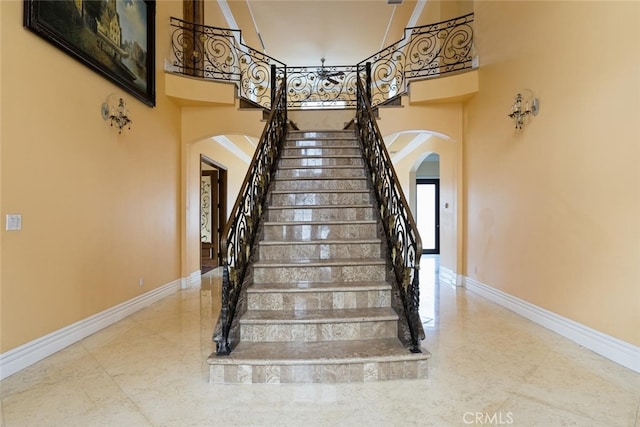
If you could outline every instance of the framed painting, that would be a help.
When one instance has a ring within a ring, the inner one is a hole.
[[[155,106],[155,0],[24,0],[24,26],[114,83],[149,106]]]

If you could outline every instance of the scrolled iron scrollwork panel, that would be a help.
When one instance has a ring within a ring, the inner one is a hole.
[[[434,24],[406,29],[404,38],[359,63],[359,67],[368,62],[371,63],[371,105],[376,106],[399,94],[407,92],[407,82],[417,79],[443,75],[449,73],[472,68],[473,56],[473,13],[464,16]]]
[[[284,64],[239,42],[242,33],[238,30],[226,29],[190,23],[177,18],[172,17],[170,21],[171,31],[172,69],[179,73],[213,80],[234,82],[238,85],[239,95],[266,108],[271,108],[271,64],[283,68]]]
[[[287,95],[287,107],[292,108],[313,108],[342,107],[347,106],[352,107],[356,105],[356,84],[358,75],[356,66],[337,66],[325,67],[320,70],[316,67],[308,67],[286,67]]]
[[[234,36],[237,31],[189,23],[176,18],[171,18],[173,65],[180,72],[191,75],[196,75],[208,79],[234,81],[240,81],[240,67]]]

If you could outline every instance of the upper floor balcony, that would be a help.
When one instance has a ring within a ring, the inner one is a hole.
[[[412,103],[457,100],[478,91],[477,64],[473,44],[473,13],[446,21],[405,29],[403,38],[354,65],[325,66],[324,61],[318,66],[290,66],[243,43],[240,31],[190,23],[177,18],[171,18],[171,57],[166,61],[165,70],[173,76],[167,76],[167,94],[175,98],[196,102],[233,104],[235,96],[258,108],[271,109],[273,90],[281,80],[286,80],[287,104],[288,109],[352,109],[356,107],[356,81],[361,79],[373,107],[391,103],[400,96],[409,94]],[[198,88],[202,82],[232,83],[233,86]],[[198,79],[184,82],[183,77]],[[444,81],[438,77],[453,77]]]

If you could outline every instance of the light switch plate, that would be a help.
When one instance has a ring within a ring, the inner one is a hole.
[[[22,222],[22,218],[21,214],[7,214],[6,217],[6,230],[9,231],[17,231],[21,230]]]

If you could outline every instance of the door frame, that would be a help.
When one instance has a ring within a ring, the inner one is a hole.
[[[200,154],[200,177],[204,176],[208,171],[203,169],[203,164],[218,171],[218,178],[216,187],[218,195],[216,206],[211,202],[211,215],[216,216],[217,224],[216,234],[218,238],[216,243],[217,251],[216,257],[218,266],[222,265],[222,254],[220,250],[221,242],[222,238],[221,234],[225,227],[227,219],[227,169],[207,156]],[[199,202],[199,228],[201,231],[202,223],[202,217],[203,211],[202,200],[200,197]],[[203,269],[203,257],[200,253],[200,264],[201,272]],[[202,240],[200,236],[199,242],[200,248],[202,244]],[[212,183],[212,191],[214,184]]]

